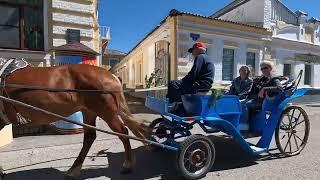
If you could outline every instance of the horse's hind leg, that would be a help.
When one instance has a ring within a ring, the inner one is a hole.
[[[122,168],[121,173],[130,173],[133,167],[134,163],[134,156],[131,147],[129,139],[124,137],[119,137],[119,138],[122,142],[124,146],[125,152],[125,160]],[[128,135],[128,129],[127,129],[119,118],[117,114],[115,114],[111,116],[103,116],[104,121],[105,121],[114,132],[116,132]]]
[[[96,131],[95,129],[91,129],[84,127],[84,135],[83,146],[80,153],[70,169],[68,171],[66,175],[69,176],[73,177],[81,175],[80,174],[81,168],[86,156],[90,149],[93,143],[96,138]],[[94,126],[96,125],[96,115],[88,111],[82,111],[83,115],[84,123]]]

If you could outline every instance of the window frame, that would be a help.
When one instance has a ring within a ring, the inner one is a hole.
[[[312,69],[313,65],[311,64],[307,63],[305,64],[304,73],[304,85],[311,86],[312,86]],[[310,72],[309,76],[310,74],[309,83],[306,83],[306,79],[307,75],[306,77],[307,73],[306,68],[308,65],[310,68]]]
[[[108,63],[110,67],[113,67],[115,65],[119,63],[119,59],[117,58],[109,58]],[[111,61],[117,61],[115,62],[117,63],[112,66],[111,64]]]
[[[27,8],[40,9],[42,13],[43,18],[44,18],[43,9],[44,4],[43,0],[41,5],[35,5],[23,3],[19,3],[7,1],[2,1],[0,0],[0,6],[5,7],[17,8],[19,12],[19,48],[11,47],[2,47],[0,46],[1,49],[11,49],[24,50],[39,51],[43,51],[45,50],[44,29],[44,22],[40,23],[43,29],[42,37],[43,35],[42,46],[44,47],[36,49],[34,48],[27,48],[26,46],[25,39],[26,41],[25,34],[25,26],[26,28],[25,21],[24,8]]]
[[[224,46],[222,50],[222,67],[221,76],[221,80],[225,82],[231,82],[234,78],[236,74],[236,49],[238,48],[234,47]],[[233,67],[231,68],[232,76],[230,80],[224,79],[223,73],[224,67],[223,69],[224,57],[224,52],[225,48],[227,50],[232,50],[233,52]]]
[[[254,55],[254,65],[253,69],[249,69],[251,70],[251,76],[255,76],[260,72],[256,72],[258,71],[256,70],[260,68],[257,68],[258,63],[259,65],[258,58],[259,60],[258,53],[259,52],[251,50],[247,50],[246,53],[246,66],[248,66],[247,59],[248,61],[248,53],[253,53]]]

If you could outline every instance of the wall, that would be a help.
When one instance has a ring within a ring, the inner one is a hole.
[[[48,5],[49,11],[48,9],[49,16],[48,14],[49,40],[49,48],[51,49],[61,45],[66,44],[65,35],[67,29],[80,29],[80,38],[81,42],[95,51],[100,52],[99,42],[100,43],[99,31],[96,12],[97,4],[97,0],[81,0],[77,1],[55,0],[50,0]]]
[[[215,83],[230,83],[230,81],[222,81],[222,74],[223,48],[234,49],[234,64],[233,73],[234,77],[239,75],[238,71],[240,67],[246,64],[247,52],[253,52],[256,54],[255,59],[256,70],[255,74],[259,74],[258,67],[259,63],[264,59],[264,41],[267,39],[271,40],[271,33],[266,30],[260,31],[256,28],[250,28],[247,26],[237,25],[227,22],[222,22],[218,24],[217,22],[210,20],[206,21],[201,18],[197,18],[181,17],[178,22],[178,34],[177,32],[178,46],[177,50],[178,70],[177,68],[178,79],[180,79],[186,75],[190,70],[193,64],[192,57],[187,51],[196,41],[203,41],[208,47],[207,53],[215,66]],[[191,34],[196,34],[200,36],[199,39],[192,39]]]
[[[236,22],[240,22],[252,24],[258,24],[262,25],[262,24],[264,20],[264,14],[260,12],[263,12],[264,6],[263,0],[252,0],[248,2],[244,4],[243,4],[236,8],[218,18],[221,19],[228,20]]]
[[[145,76],[150,77],[151,73],[154,72],[155,66],[155,43],[161,40],[170,41],[170,24],[166,21],[157,28],[153,30],[151,34],[138,44],[136,48],[135,48],[125,56],[121,62],[114,67],[111,71],[123,79],[123,83],[126,87],[130,88],[134,88],[138,87],[145,86]],[[141,84],[136,78],[141,74],[142,78]],[[139,66],[140,62],[142,65],[141,72],[139,72]]]
[[[283,64],[291,64],[291,71],[292,75],[291,78],[296,78],[300,71],[301,70],[305,71],[305,64],[310,64],[308,63],[311,62],[312,69],[311,76],[311,86],[316,87],[320,87],[319,73],[320,69],[320,47],[318,46],[312,46],[301,42],[291,41],[283,39],[274,39],[271,46],[272,46],[274,51],[276,51],[275,55],[276,61],[276,74],[279,75],[283,75]],[[302,59],[296,57],[300,54],[309,54],[314,56],[318,56],[318,60],[314,61],[306,61]],[[300,85],[300,86],[304,86],[304,77],[305,79],[304,72],[301,80]]]

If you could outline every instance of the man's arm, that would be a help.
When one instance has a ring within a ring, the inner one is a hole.
[[[202,65],[204,61],[203,57],[201,56],[196,56],[196,59],[195,57],[194,63],[191,70],[189,72],[182,80],[184,82],[192,84],[195,82],[196,78],[197,77],[199,76]]]
[[[272,86],[268,87],[264,87],[264,88],[266,91],[268,95],[268,96],[272,97],[277,95],[278,93],[283,91],[283,89],[281,83],[279,79],[275,78],[272,83]]]

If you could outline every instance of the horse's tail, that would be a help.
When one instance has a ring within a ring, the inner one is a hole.
[[[122,91],[121,94],[119,106],[119,114],[124,123],[132,132],[136,137],[142,138],[144,139],[148,131],[148,127],[143,123],[143,120],[139,120],[134,118],[131,113],[125,99],[124,94]]]

